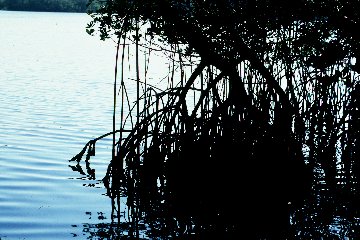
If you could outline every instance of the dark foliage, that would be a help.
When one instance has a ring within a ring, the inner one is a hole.
[[[0,0],[0,9],[6,10],[17,11],[31,11],[52,12],[85,12],[88,10],[87,6],[88,0],[32,0]]]
[[[279,1],[271,0],[249,1],[216,0],[140,1],[119,0],[115,1],[90,1],[104,4],[92,15],[93,21],[87,27],[91,35],[98,26],[101,39],[117,36],[120,41],[133,43],[136,48],[137,100],[126,119],[121,112],[120,136],[104,181],[115,206],[121,196],[126,195],[132,227],[129,235],[138,236],[140,223],[146,222],[150,229],[148,235],[152,238],[206,238],[237,239],[241,236],[247,239],[313,239],[343,237],[353,238],[358,235],[360,169],[358,143],[359,129],[359,97],[358,72],[359,38],[356,32],[360,23],[358,12],[360,1]],[[150,86],[140,87],[138,54],[140,44],[153,42],[160,39],[160,47],[171,46],[179,60],[170,62],[181,69],[191,69],[191,76],[185,79],[182,74],[178,83],[171,76],[168,90],[159,91]],[[126,135],[125,123],[130,117],[136,122]],[[191,93],[195,93],[194,106],[189,106],[188,99]],[[126,95],[123,79],[120,85],[122,95]],[[341,231],[335,234],[330,228],[336,225]]]

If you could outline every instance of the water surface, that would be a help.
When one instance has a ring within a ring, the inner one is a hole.
[[[80,151],[87,141],[112,130],[112,88],[115,53],[115,45],[112,41],[103,42],[86,34],[85,27],[90,18],[86,14],[72,13],[44,13],[0,11],[0,165],[0,239],[77,239],[96,238],[95,233],[100,223],[110,223],[111,205],[101,181],[111,156],[111,140],[107,139],[97,143],[96,157],[92,158],[91,166],[95,171],[95,179],[86,173],[86,167],[80,164],[85,175],[80,174],[68,160]]]

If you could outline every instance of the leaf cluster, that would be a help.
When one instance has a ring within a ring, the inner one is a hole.
[[[101,1],[91,0],[91,5],[96,3],[102,6],[97,11],[89,13],[95,18],[88,28],[94,28],[95,23],[99,23],[99,28],[102,39],[108,38],[113,31],[118,35],[123,35],[132,31],[139,27],[138,22],[148,23],[148,33],[159,36],[169,43],[179,43],[188,44],[191,49],[206,59],[214,56],[209,56],[209,49],[216,58],[227,58],[223,61],[230,62],[241,57],[243,61],[252,57],[248,55],[255,53],[258,57],[272,51],[266,39],[274,30],[285,29],[295,23],[299,26],[299,35],[294,47],[316,55],[323,51],[330,38],[335,36],[339,45],[348,53],[349,52],[353,55],[358,55],[359,50],[356,30],[359,26],[360,22],[358,11],[360,4],[358,0],[340,2],[335,0],[317,1],[304,0],[292,2],[277,0],[261,0],[257,1],[243,0],[228,0],[224,1],[216,0],[205,1],[199,0],[181,0],[177,1],[165,0],[148,1],[138,0],[133,1],[125,0],[115,0]],[[281,46],[280,52],[286,52],[287,45]]]

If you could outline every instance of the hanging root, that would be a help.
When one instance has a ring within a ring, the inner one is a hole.
[[[80,162],[83,157],[83,156],[87,150],[87,155],[86,160],[89,160],[91,156],[95,156],[95,145],[97,141],[102,139],[113,134],[115,134],[121,132],[121,130],[117,130],[115,131],[109,132],[96,138],[91,140],[87,143],[85,145],[83,148],[79,153],[69,160],[69,162],[71,162],[75,161]]]

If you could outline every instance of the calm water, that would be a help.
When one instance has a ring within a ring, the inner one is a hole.
[[[85,31],[86,23],[91,19],[85,14],[13,12],[0,11],[0,228],[0,239],[97,239],[93,235],[100,223],[110,223],[111,203],[101,182],[111,155],[111,141],[108,139],[98,142],[96,156],[91,161],[96,174],[95,180],[72,169],[68,160],[80,151],[87,141],[112,130],[112,88],[115,51],[114,42],[102,42],[96,37],[88,36]],[[81,164],[85,173],[87,168]]]

